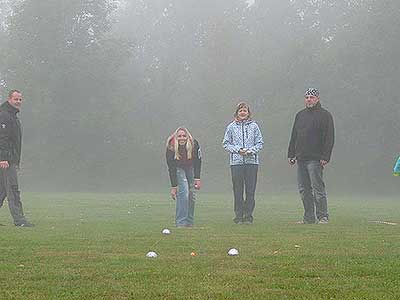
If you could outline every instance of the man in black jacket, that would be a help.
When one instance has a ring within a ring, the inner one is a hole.
[[[290,164],[293,165],[297,162],[298,167],[297,171],[297,175],[299,190],[304,208],[304,217],[302,223],[314,223],[327,224],[329,218],[327,206],[327,199],[323,177],[323,168],[329,163],[334,143],[334,125],[332,116],[328,111],[321,107],[319,95],[319,91],[314,88],[308,88],[305,93],[305,104],[306,108],[297,113],[292,130],[288,151],[288,159]]]
[[[26,227],[33,227],[34,225],[28,222],[24,215],[22,205],[20,198],[20,192],[18,187],[17,170],[19,166],[21,153],[21,125],[16,113],[20,111],[22,100],[22,93],[16,89],[9,92],[7,101],[0,106],[0,207],[2,206],[7,196],[9,209],[14,220],[15,226]]]

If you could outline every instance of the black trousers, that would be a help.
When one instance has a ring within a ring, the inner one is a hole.
[[[231,166],[231,171],[233,187],[234,198],[234,202],[235,222],[246,221],[253,222],[253,213],[255,206],[255,194],[257,179],[258,165],[252,164],[243,165],[235,165]],[[245,192],[245,199],[244,196],[244,190]]]

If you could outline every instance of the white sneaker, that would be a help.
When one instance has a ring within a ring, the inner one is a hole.
[[[329,222],[328,218],[325,217],[321,218],[318,222],[318,224],[328,224]]]

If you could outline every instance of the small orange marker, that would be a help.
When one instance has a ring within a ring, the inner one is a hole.
[[[193,257],[197,255],[195,252],[191,252],[190,255]]]

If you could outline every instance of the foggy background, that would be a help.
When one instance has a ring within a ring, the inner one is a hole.
[[[296,190],[295,168],[289,166],[286,157],[289,135],[296,112],[303,108],[303,92],[309,86],[320,88],[322,105],[333,114],[336,128],[336,141],[331,162],[325,173],[328,191],[363,193],[370,192],[398,193],[399,180],[392,176],[393,163],[400,150],[400,101],[399,97],[400,77],[399,58],[400,2],[395,0],[159,0],[135,1],[77,0],[0,0],[0,87],[3,103],[9,89],[19,88],[25,97],[20,118],[23,124],[23,149],[20,179],[23,191],[129,191],[136,192],[163,191],[168,193],[169,183],[165,160],[165,139],[179,125],[185,125],[199,141],[203,151],[203,191],[231,192],[228,157],[221,144],[226,125],[230,122],[237,102],[244,100],[248,102],[262,131],[265,143],[261,156],[258,186],[258,192],[280,192]]]

